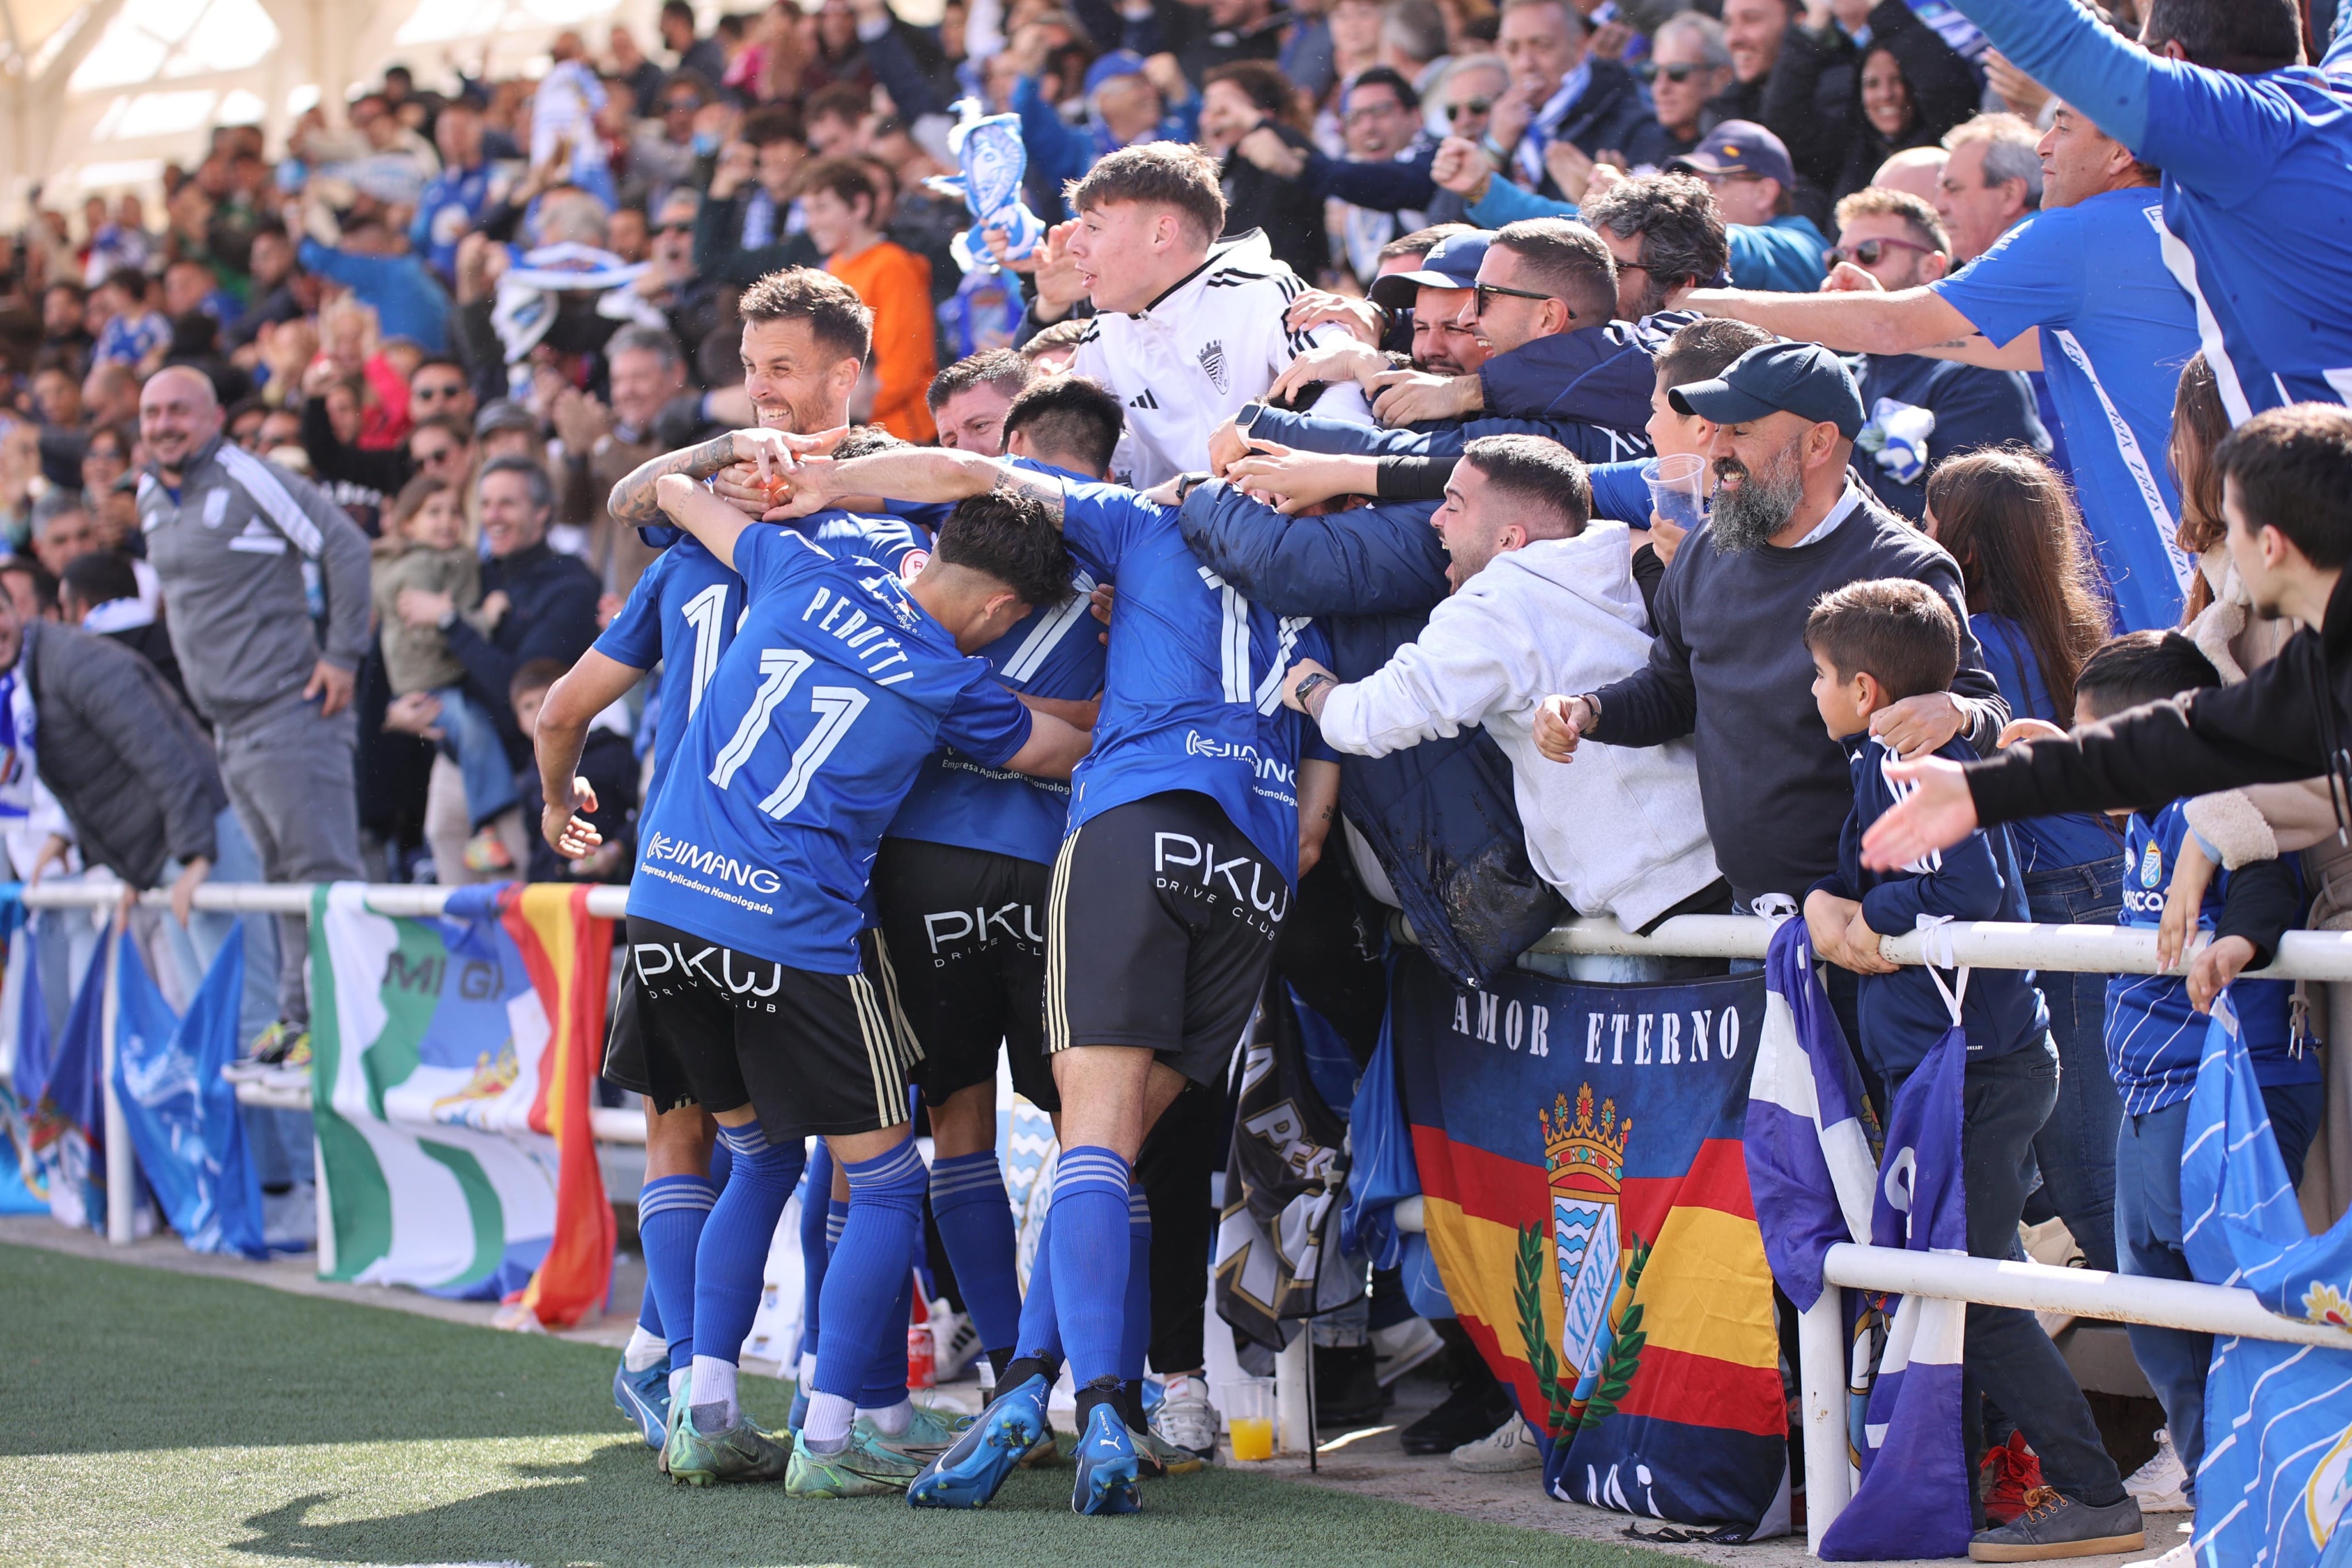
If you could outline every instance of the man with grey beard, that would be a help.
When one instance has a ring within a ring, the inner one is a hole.
[[[1750,349],[1714,381],[1691,383],[1667,392],[1675,412],[1712,422],[1713,507],[1710,521],[1684,542],[1656,596],[1654,637],[1647,666],[1593,693],[1553,695],[1539,713],[1534,737],[1546,757],[1570,764],[1580,741],[1650,747],[1694,736],[1703,809],[1717,858],[1742,913],[1795,912],[1808,889],[1837,867],[1840,832],[1853,797],[1847,756],[1821,726],[1810,688],[1815,674],[1801,629],[1820,596],[1853,581],[1906,577],[1927,584],[1948,602],[1962,629],[1961,669],[1950,691],[1905,699],[1873,716],[1872,732],[1906,758],[1932,754],[1957,734],[1988,756],[2008,713],[1968,626],[1958,567],[1943,549],[1882,507],[1848,466],[1864,413],[1853,378],[1836,356],[1817,345],[1778,340]],[[1852,1040],[1855,974],[1832,971],[1832,998]]]

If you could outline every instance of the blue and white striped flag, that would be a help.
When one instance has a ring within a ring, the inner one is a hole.
[[[1858,1457],[1862,1479],[1848,1507],[1823,1534],[1819,1553],[1825,1559],[1848,1561],[1967,1555],[1973,1527],[1971,1480],[1962,1434],[1962,1358],[1966,1307],[1962,1301],[1912,1296],[1889,1299],[1894,1312],[1869,1397]],[[1962,1130],[1967,1047],[1957,994],[1947,993],[1954,1022],[1895,1096],[1872,1207],[1870,1242],[1875,1246],[1965,1256],[1968,1249],[1962,1171]]]
[[[1801,1310],[1810,1309],[1822,1293],[1822,1261],[1831,1245],[1868,1239],[1875,1166],[1864,1122],[1861,1083],[1842,1030],[1811,967],[1812,957],[1803,920],[1791,917],[1775,932],[1767,958],[1767,1011],[1752,1077],[1744,1134],[1745,1156],[1753,1202],[1771,1270],[1780,1288]]]
[[[2216,1338],[2206,1391],[2206,1451],[2199,1471],[2194,1553],[2202,1568],[2259,1563],[2265,1568],[2352,1563],[2352,1352],[2239,1337]],[[2295,1320],[2352,1325],[2352,1217],[2316,1238],[2308,1234],[2274,1139],[2253,1070],[2225,996],[2214,1009],[2188,1116],[2181,1177],[2184,1250],[2198,1281],[2252,1289],[2270,1311]]]

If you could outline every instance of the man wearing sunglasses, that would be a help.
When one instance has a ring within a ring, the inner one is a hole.
[[[1888,508],[1916,522],[1924,516],[1926,475],[1948,456],[1980,448],[2022,444],[2048,456],[2052,440],[2037,414],[2033,390],[2022,374],[1919,355],[1868,353],[1851,362],[1871,422],[1865,428],[1855,465]],[[1942,278],[1949,267],[1949,243],[1932,207],[1905,193],[1867,188],[1846,196],[1836,208],[1841,239],[1825,260],[1869,274],[1881,288],[1891,291],[1927,285]]]
[[[2171,547],[2179,500],[2167,462],[2177,370],[2200,348],[2195,307],[2166,263],[2157,173],[2063,103],[2038,147],[2044,185],[2042,212],[2014,228],[1958,276],[1892,290],[1874,273],[1840,265],[1833,291],[1808,297],[1701,289],[1685,301],[1692,308],[1748,320],[1781,334],[1847,351],[1927,354],[1990,368],[2045,371],[2087,526],[2125,630],[2164,629],[2178,622],[2186,562]]]
[[[1627,151],[1636,174],[1663,167],[1669,159],[1693,152],[1700,139],[1706,103],[1732,81],[1731,62],[1720,23],[1697,12],[1684,12],[1661,26],[1654,37],[1650,60],[1644,64],[1654,107],[1654,123]]]

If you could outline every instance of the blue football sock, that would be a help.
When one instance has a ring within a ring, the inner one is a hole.
[[[640,1322],[665,1336],[674,1368],[689,1364],[693,1353],[698,1248],[717,1197],[711,1183],[699,1176],[684,1176],[656,1178],[644,1184],[638,1200],[638,1227],[647,1270],[648,1297],[667,1303],[653,1319],[641,1316]]]
[[[648,1265],[647,1278],[642,1297],[637,1326],[654,1338],[666,1339],[659,1310],[657,1296]]]
[[[859,1411],[876,1411],[893,1407],[909,1397],[908,1333],[911,1317],[915,1275],[911,1267],[903,1272],[899,1293],[887,1313],[887,1326],[877,1336],[876,1356],[868,1367],[856,1403]],[[916,1239],[919,1245],[919,1217]]]
[[[930,1200],[942,1241],[982,1345],[992,1348],[1010,1346],[1017,1340],[1022,1310],[1015,1264],[1015,1229],[999,1163],[992,1149],[933,1161],[930,1176]]]
[[[1051,1257],[1054,1223],[1049,1205],[1033,1260],[1027,1291],[1023,1301],[1014,1348],[1016,1359],[1035,1361],[1049,1368],[1048,1376],[1057,1376],[1063,1358],[1063,1346],[1055,1304]],[[997,1368],[1002,1380],[1007,1369]]]
[[[845,1224],[825,1274],[824,1316],[826,1330],[819,1343],[814,1392],[857,1402],[886,1344],[898,1346],[900,1389],[904,1385],[904,1319],[892,1322],[891,1309],[909,1278],[920,1222],[921,1197],[928,1181],[919,1153],[910,1137],[888,1152],[864,1162],[841,1161],[852,1190]]]
[[[764,1282],[764,1266],[778,1222],[801,1174],[804,1155],[800,1141],[771,1144],[756,1122],[739,1128],[721,1127],[720,1137],[734,1155],[727,1187],[710,1209],[695,1258],[692,1322],[699,1358],[735,1364],[753,1322]]]
[[[800,1220],[800,1242],[803,1272],[803,1329],[793,1379],[805,1383],[820,1338],[822,1287],[830,1253],[828,1228],[832,1165],[829,1147],[820,1139],[809,1162],[802,1192],[803,1210]]]
[[[1112,1149],[1097,1146],[1066,1148],[1059,1158],[1053,1197],[1053,1284],[1055,1312],[1074,1382],[1080,1386],[1118,1375],[1129,1260],[1129,1163]]]
[[[1128,1272],[1124,1295],[1118,1375],[1125,1381],[1131,1382],[1143,1378],[1150,1337],[1151,1320],[1150,1260],[1152,1232],[1150,1211],[1145,1190],[1138,1184],[1129,1187]]]

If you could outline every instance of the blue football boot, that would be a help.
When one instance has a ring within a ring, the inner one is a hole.
[[[1051,1385],[1043,1375],[1033,1375],[998,1396],[971,1425],[962,1430],[948,1448],[928,1463],[907,1490],[908,1504],[914,1507],[969,1509],[985,1506],[1001,1488],[1010,1472],[1046,1431],[1046,1405]]]
[[[641,1373],[629,1373],[625,1363],[616,1367],[612,1386],[614,1401],[622,1413],[639,1430],[646,1445],[657,1452],[664,1448],[668,1416],[670,1364],[667,1356]]]
[[[1138,1484],[1139,1462],[1130,1433],[1114,1402],[1097,1403],[1090,1411],[1073,1456],[1076,1472],[1072,1499],[1072,1511],[1083,1515],[1125,1514],[1139,1511],[1141,1503]]]

